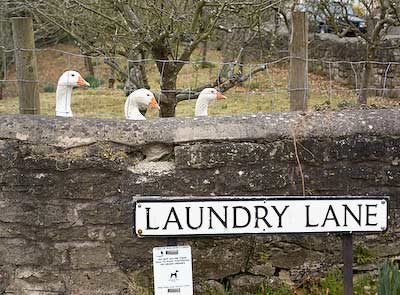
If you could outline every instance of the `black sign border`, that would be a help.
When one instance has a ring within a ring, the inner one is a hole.
[[[202,196],[198,197],[194,196],[182,196],[178,197],[174,196],[146,196],[140,197],[136,196],[133,198],[137,199],[133,202],[132,215],[132,230],[134,237],[143,238],[179,238],[214,237],[222,236],[225,237],[233,237],[255,235],[281,235],[294,234],[303,235],[322,234],[326,235],[335,234],[341,235],[346,234],[353,234],[384,233],[388,230],[390,217],[390,204],[389,206],[390,196],[307,196],[239,196],[212,196],[208,197]],[[136,204],[144,202],[148,203],[157,202],[196,202],[219,201],[255,201],[264,200],[275,201],[280,200],[284,201],[307,200],[358,200],[356,199],[371,200],[386,200],[387,220],[387,225],[385,229],[380,231],[332,231],[328,232],[324,231],[306,232],[295,232],[273,233],[268,232],[264,233],[237,233],[219,234],[173,235],[137,235],[135,230],[136,226]]]

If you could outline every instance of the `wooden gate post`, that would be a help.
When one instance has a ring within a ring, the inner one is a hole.
[[[293,12],[292,19],[292,28],[291,37],[289,45],[290,58],[289,79],[289,89],[290,111],[307,111],[308,85],[308,25],[307,14],[304,12]]]
[[[12,21],[13,38],[15,51],[16,66],[19,94],[19,112],[22,114],[40,114],[39,86],[38,81],[37,66],[34,40],[33,23],[31,17],[14,17]]]

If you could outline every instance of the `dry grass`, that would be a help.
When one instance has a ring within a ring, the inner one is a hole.
[[[74,90],[72,101],[72,109],[75,116],[84,117],[123,118],[123,108],[125,100],[124,94],[122,90],[112,90],[101,87],[96,89],[78,89]],[[263,112],[283,112],[288,110],[289,106],[288,98],[286,93],[263,95],[247,93],[240,93],[231,90],[226,93],[228,99],[214,103],[209,108],[209,115],[226,114],[233,114]],[[55,93],[41,93],[41,114],[46,115],[55,115]],[[330,100],[330,109],[337,109],[342,106],[347,107],[355,106],[356,98],[355,94],[345,96],[333,95]],[[177,116],[186,117],[190,117],[194,116],[194,112],[195,100],[188,100],[178,104],[177,110]],[[0,101],[0,113],[18,113],[18,98],[11,98]],[[380,107],[390,106],[391,107],[399,107],[398,101],[384,99],[377,97],[372,97],[369,101],[369,105]],[[322,105],[322,107],[328,107],[329,98],[312,92],[309,101],[310,106]],[[146,116],[150,119],[158,116],[157,112],[150,108]]]
[[[283,62],[257,74],[242,85],[234,88],[225,93],[228,99],[214,103],[209,108],[209,115],[266,112],[281,112],[289,110],[289,104],[287,88],[287,62]],[[123,118],[123,106],[126,99],[122,90],[118,89],[108,89],[103,86],[95,89],[74,89],[71,108],[75,116],[87,117]],[[322,76],[310,74],[309,79],[310,90],[309,97],[309,107],[316,109],[335,109],[343,107],[351,107],[356,105],[356,93],[350,90],[343,85],[329,80]],[[69,57],[59,52],[49,51],[43,51],[38,54],[38,64],[41,89],[49,85],[55,86],[59,76],[64,70],[73,68],[85,75],[84,63],[82,57]],[[178,88],[194,88],[217,77],[219,70],[219,65],[209,68],[202,69],[197,65],[193,63],[184,66],[178,78]],[[41,115],[55,115],[55,93],[41,93]],[[0,101],[0,113],[18,113],[18,99],[14,96]],[[194,116],[195,99],[178,103],[176,116]],[[150,85],[155,92],[159,91],[159,74],[153,62],[147,65]],[[399,101],[376,97],[369,98],[369,104],[375,107],[399,107]],[[108,67],[99,61],[95,62],[95,72],[97,77],[103,80],[107,80],[108,74]],[[221,52],[209,50],[209,60],[216,61],[223,61]],[[80,53],[73,45],[58,45],[53,48],[76,53]],[[7,84],[6,93],[15,92],[15,85]],[[146,116],[150,118],[158,116],[155,110],[150,110]],[[200,57],[200,52],[196,51],[191,61],[197,61]],[[15,69],[11,68],[9,79],[15,78]],[[251,69],[248,65],[242,70],[247,74]]]

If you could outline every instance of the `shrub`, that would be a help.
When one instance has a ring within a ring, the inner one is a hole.
[[[94,75],[89,74],[85,76],[84,79],[89,83],[91,88],[96,88],[103,84],[104,82],[101,80],[96,78]]]
[[[378,283],[378,295],[396,295],[400,294],[400,275],[399,266],[391,260],[386,259],[382,266],[381,266],[379,270]]]
[[[56,92],[56,87],[54,85],[48,84],[43,87],[43,91],[46,93],[51,93]]]
[[[365,246],[359,245],[355,248],[353,262],[357,263],[359,265],[364,265],[372,262],[375,260],[375,256],[373,252]]]
[[[197,71],[198,68],[204,69],[209,68],[216,68],[216,64],[212,62],[206,61],[204,62],[200,59],[196,59],[195,63],[193,63],[193,65]]]

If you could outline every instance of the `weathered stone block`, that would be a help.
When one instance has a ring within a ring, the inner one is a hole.
[[[79,270],[67,272],[63,275],[67,289],[72,294],[88,295],[97,294],[111,295],[120,294],[146,294],[144,293],[137,293],[137,289],[133,282],[132,284],[126,275],[116,267],[111,267],[107,268],[103,268],[100,270]]]
[[[109,248],[105,244],[101,246],[84,245],[84,244],[77,247],[71,248],[70,251],[71,266],[75,269],[87,269],[100,268],[110,266],[114,266],[115,262],[110,252],[107,248]]]

